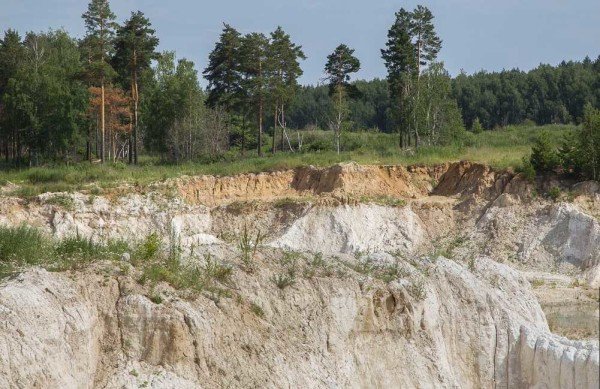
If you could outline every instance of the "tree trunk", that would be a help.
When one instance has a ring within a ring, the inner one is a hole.
[[[104,81],[104,77],[102,77],[101,82],[101,115],[100,113],[101,128],[100,155],[101,163],[105,163],[105,94]]]
[[[138,71],[134,70],[133,75],[133,90],[134,96],[133,100],[134,104],[134,117],[133,138],[133,162],[136,166],[138,163],[138,112],[139,98],[137,76],[137,72]],[[134,66],[137,66],[135,58],[134,59]],[[133,55],[135,56],[135,50]]]
[[[92,124],[90,123],[88,126],[87,140],[86,143],[86,158],[90,163],[92,160],[92,143],[91,145],[92,140],[91,139],[92,135],[91,128]]]
[[[283,114],[284,116],[284,108],[282,104],[281,108],[281,112],[283,120],[282,121],[282,128],[280,142],[280,150],[283,151],[284,149],[284,134],[285,128],[283,128],[285,121]]]
[[[261,157],[263,156],[262,145],[263,120],[263,106],[262,97],[259,102],[258,125],[259,123],[258,140],[258,146],[257,144],[258,152],[258,156]]]
[[[258,126],[259,124],[258,133],[258,146],[257,144],[258,152],[258,156],[261,157],[263,156],[262,145],[263,120],[263,110],[262,81],[260,85],[259,95],[259,99]],[[262,78],[262,61],[259,60],[259,70],[258,75],[260,81]]]
[[[276,151],[276,140],[277,128],[278,114],[278,110],[277,103],[275,104],[274,123],[273,135],[272,144],[272,154],[275,155]]]
[[[242,121],[242,132],[241,137],[242,135],[241,146],[241,155],[244,156],[245,154],[245,138],[246,120],[246,116],[247,115],[243,114]]]

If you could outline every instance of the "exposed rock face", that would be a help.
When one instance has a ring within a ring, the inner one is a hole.
[[[436,388],[441,387],[598,388],[599,370],[598,342],[568,340],[551,333],[540,306],[521,270],[548,271],[567,288],[572,281],[584,280],[590,287],[600,287],[600,199],[593,182],[578,187],[572,204],[531,197],[535,187],[517,175],[466,162],[430,167],[414,167],[341,165],[326,169],[303,168],[290,171],[231,177],[194,177],[159,184],[149,193],[132,193],[115,198],[82,194],[44,194],[32,202],[0,196],[0,224],[35,226],[58,238],[77,234],[97,240],[112,238],[138,241],[155,231],[168,243],[175,241],[188,250],[205,251],[234,266],[233,298],[186,297],[162,284],[164,302],[156,304],[148,289],[113,264],[100,264],[93,270],[62,274],[33,269],[0,284],[0,387],[156,388],[287,387],[340,388],[402,387]],[[359,252],[385,267],[397,262],[403,272],[386,282],[350,270],[299,278],[294,285],[281,291],[272,280],[281,270],[282,249],[325,254],[329,261],[353,262],[353,253]],[[248,274],[241,269],[236,248],[240,233],[246,228],[267,235],[258,273]],[[56,205],[55,196],[67,196],[70,206]],[[164,195],[165,186],[179,195]],[[388,197],[406,202],[387,204]]]
[[[115,275],[108,278],[78,273],[76,279],[34,269],[0,285],[1,320],[4,324],[0,329],[0,387],[135,387],[145,382],[151,387],[298,387],[391,387],[402,381],[405,387],[567,387],[595,388],[598,384],[598,347],[588,343],[572,342],[549,334],[543,315],[525,280],[511,269],[484,258],[478,259],[474,274],[454,262],[439,258],[435,263],[423,264],[429,275],[424,285],[424,296],[413,296],[412,282],[422,276],[412,267],[413,276],[385,285],[380,282],[360,281],[356,277],[303,280],[293,287],[280,292],[269,280],[270,262],[264,263],[264,274],[255,276],[240,274],[235,280],[244,299],[263,307],[264,317],[258,317],[249,311],[248,305],[227,299],[217,304],[203,297],[190,301],[175,298],[160,304],[152,303],[129,277]]]
[[[349,163],[326,168],[309,167],[279,172],[240,175],[232,177],[222,177],[206,176],[177,179],[173,184],[184,198],[190,203],[203,204],[211,206],[236,201],[260,200],[267,201],[279,198],[326,194],[331,195],[340,194],[354,196],[381,196],[385,195],[410,197],[427,195],[432,188],[431,180],[436,180],[444,174],[448,168],[448,164],[431,167],[412,166],[407,168],[400,166],[365,166]]]
[[[344,206],[332,208],[313,208],[292,224],[283,235],[272,242],[272,246],[285,248],[297,251],[318,251],[329,254],[363,252],[393,252],[414,253],[419,246],[427,245],[426,231],[418,217],[409,207],[387,207],[376,205],[359,205],[355,206]]]
[[[507,205],[494,203],[480,219],[474,232],[474,237],[479,240],[486,241],[487,245],[495,251],[498,257],[507,252],[512,252],[520,261],[542,268],[546,268],[561,265],[567,270],[572,269],[592,275],[600,262],[600,224],[596,218],[584,212],[576,205],[567,203],[551,204],[544,206],[533,204],[526,207],[518,203]],[[594,284],[591,286],[596,288],[600,285]]]

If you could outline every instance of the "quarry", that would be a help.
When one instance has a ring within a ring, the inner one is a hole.
[[[531,181],[517,173],[471,162],[451,162],[432,166],[359,165],[352,163],[232,176],[187,176],[142,186],[125,185],[101,192],[95,187],[71,193],[45,193],[29,199],[10,195],[11,184],[4,185],[0,199],[0,225],[35,227],[50,239],[82,238],[94,243],[116,240],[156,247],[152,250],[168,259],[164,268],[151,268],[132,251],[113,252],[114,257],[59,269],[41,265],[25,267],[0,281],[0,388],[10,388],[418,388],[599,388],[600,186],[594,181],[575,183],[550,175]],[[198,273],[203,285],[170,281],[170,265],[183,277]]]

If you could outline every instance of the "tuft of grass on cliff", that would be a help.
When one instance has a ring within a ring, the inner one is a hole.
[[[365,132],[345,133],[343,139],[343,147],[347,150],[338,155],[331,148],[333,138],[330,131],[305,131],[304,153],[278,153],[273,156],[268,153],[262,159],[248,151],[246,157],[240,157],[238,151],[231,151],[219,161],[210,163],[190,162],[176,165],[164,163],[157,157],[143,157],[139,166],[129,166],[120,162],[112,164],[100,165],[83,162],[66,166],[56,165],[17,170],[0,170],[0,183],[10,182],[19,186],[12,194],[28,198],[44,192],[60,192],[87,189],[93,192],[125,183],[140,186],[184,175],[229,175],[284,170],[308,165],[325,166],[352,161],[361,164],[398,164],[402,165],[421,164],[429,165],[461,160],[485,163],[497,168],[518,167],[524,156],[529,154],[533,143],[542,128],[550,134],[551,141],[558,145],[563,136],[576,127],[567,125],[549,125],[545,126],[512,126],[492,131],[485,131],[479,134],[467,133],[461,142],[445,146],[423,146],[418,149],[400,150],[396,134]]]

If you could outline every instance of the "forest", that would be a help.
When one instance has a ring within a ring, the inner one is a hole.
[[[81,19],[87,31],[84,37],[73,37],[63,29],[22,33],[8,28],[0,41],[0,156],[3,168],[43,166],[47,164],[96,163],[139,163],[139,159],[150,156],[166,163],[225,160],[233,155],[262,157],[266,154],[330,151],[337,153],[352,149],[345,134],[366,132],[391,134],[399,152],[460,143],[476,134],[525,123],[530,125],[575,124],[577,131],[562,140],[560,149],[546,145],[541,131],[538,147],[554,163],[550,168],[559,168],[596,178],[600,169],[600,57],[551,65],[543,64],[527,72],[518,69],[451,76],[437,57],[444,43],[436,31],[433,13],[422,5],[412,10],[400,9],[389,29],[385,46],[381,48],[381,59],[388,70],[385,79],[359,80],[353,76],[362,66],[350,45],[342,42],[323,62],[325,78],[320,85],[299,85],[305,52],[281,26],[268,34],[257,32],[244,34],[226,23],[200,75],[195,64],[171,51],[157,52],[159,40],[150,20],[139,10],[119,24],[108,0],[91,0]],[[201,87],[200,76],[209,84],[206,88]],[[546,166],[531,158],[535,166]]]

